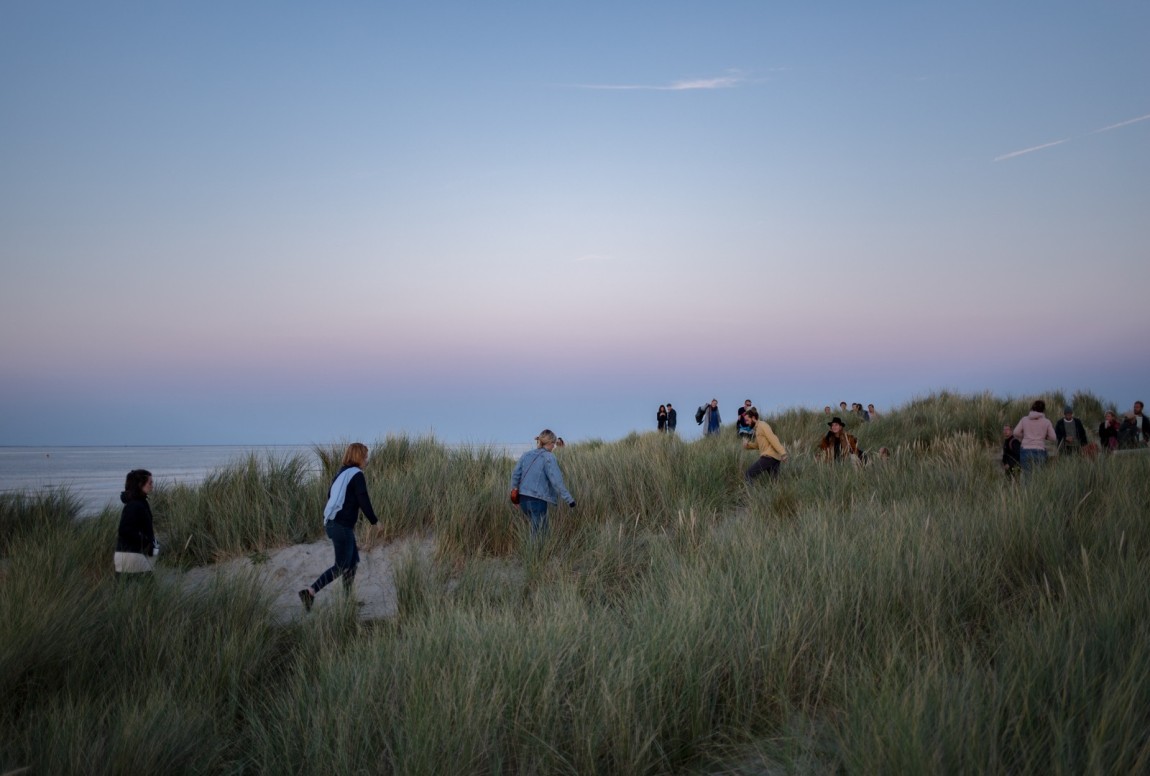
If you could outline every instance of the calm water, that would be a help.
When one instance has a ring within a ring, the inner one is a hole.
[[[199,483],[210,473],[253,454],[262,459],[269,456],[279,460],[295,455],[302,456],[316,473],[320,470],[319,460],[310,446],[279,445],[275,446],[177,446],[117,447],[0,447],[0,492],[22,491],[27,492],[63,486],[83,501],[85,514],[97,513],[110,504],[119,509],[119,497],[127,472],[138,467],[151,471],[158,486]],[[492,446],[505,449],[509,455],[519,455],[534,445],[509,444]]]
[[[279,459],[301,454],[318,473],[320,464],[310,446],[151,446],[143,447],[0,447],[0,491],[35,491],[39,489],[64,486],[83,501],[85,513],[96,513],[109,504],[119,507],[119,497],[127,471],[138,468],[150,470],[158,486],[180,483],[193,484],[200,482],[207,474],[254,453],[260,457],[272,456]]]

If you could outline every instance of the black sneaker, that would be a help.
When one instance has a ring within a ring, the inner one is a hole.
[[[304,606],[306,612],[311,612],[310,611],[315,600],[315,595],[310,590],[305,588],[300,590],[298,594]]]

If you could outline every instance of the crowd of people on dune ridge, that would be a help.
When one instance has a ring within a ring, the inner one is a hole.
[[[1031,472],[1048,461],[1047,443],[1053,443],[1058,456],[1091,456],[1106,452],[1147,448],[1150,443],[1150,420],[1143,414],[1144,404],[1137,400],[1120,421],[1116,412],[1107,410],[1097,429],[1097,442],[1091,441],[1085,423],[1075,416],[1073,405],[1064,405],[1062,418],[1053,423],[1045,416],[1046,404],[1040,398],[1015,426],[1003,425],[1002,467],[1010,477]],[[323,510],[324,528],[334,550],[334,564],[298,593],[305,610],[310,611],[319,593],[337,578],[350,595],[360,559],[354,531],[361,514],[372,524],[378,523],[363,472],[370,452],[365,444],[354,442],[347,447],[339,469],[328,488],[328,499]],[[535,439],[535,447],[519,457],[510,479],[510,502],[520,510],[532,542],[547,537],[549,508],[562,500],[572,510],[577,504],[567,487],[554,450],[564,446],[564,440],[546,428]],[[143,469],[129,471],[121,498],[123,506],[113,558],[117,580],[149,577],[159,551],[148,497],[155,486],[151,472]],[[763,474],[776,478],[789,456],[785,446],[749,398],[737,411],[735,430],[745,449],[757,451],[759,456],[744,473],[748,485]],[[843,403],[835,415],[831,405],[824,406],[828,429],[817,444],[817,460],[829,463],[845,461],[864,466],[872,457],[847,430],[846,416],[866,424],[880,417],[873,404]],[[716,398],[697,408],[695,419],[706,437],[721,433],[721,418]],[[676,433],[677,413],[671,402],[659,406],[656,419],[659,432]],[[879,448],[877,458],[888,458],[888,448]]]
[[[1013,426],[1003,425],[1002,466],[1009,476],[1032,471],[1048,460],[1047,442],[1052,442],[1058,455],[1095,455],[1099,453],[1146,448],[1150,442],[1150,418],[1145,417],[1143,401],[1135,401],[1131,410],[1123,415],[1121,421],[1115,410],[1106,411],[1097,428],[1097,442],[1091,441],[1085,424],[1075,416],[1073,406],[1068,404],[1063,408],[1063,417],[1053,424],[1045,415],[1045,400],[1036,400],[1028,413]],[[837,415],[830,404],[823,407],[829,429],[818,442],[817,460],[829,462],[848,460],[858,466],[871,461],[871,452],[860,447],[857,436],[847,433],[846,417],[852,417],[859,422],[868,423],[879,416],[874,404],[851,403],[841,401]],[[776,477],[788,453],[769,424],[765,422],[749,398],[738,409],[735,429],[747,449],[759,450],[760,458],[745,473],[746,480],[750,482],[764,472]],[[707,436],[718,434],[721,428],[721,418],[717,400],[713,399],[697,408],[695,419]],[[670,402],[660,406],[656,418],[659,432],[675,432],[675,416]],[[880,447],[877,454],[880,459],[889,457],[889,448]]]
[[[748,483],[765,473],[772,477],[777,476],[788,455],[785,447],[750,399],[746,399],[736,412],[735,431],[746,449],[759,451],[759,457],[744,474]],[[839,415],[835,415],[830,404],[824,407],[828,430],[820,440],[818,447],[818,460],[829,462],[848,460],[860,465],[870,461],[870,452],[860,447],[856,436],[847,433],[847,422],[842,418],[852,416],[860,422],[867,423],[880,416],[873,403],[865,406],[857,401],[850,406],[844,401],[839,403]],[[722,422],[717,398],[697,407],[695,422],[702,427],[704,437],[720,434]],[[656,427],[659,432],[674,433],[678,418],[671,402],[659,406],[656,416]],[[878,450],[879,458],[889,457],[889,450],[884,447]]]
[[[1046,402],[1040,399],[1033,402],[1029,411],[1015,426],[1003,425],[1002,462],[1003,470],[1011,477],[1030,472],[1048,461],[1047,442],[1053,443],[1059,456],[1093,456],[1101,452],[1144,449],[1150,444],[1150,419],[1144,415],[1143,401],[1135,401],[1131,410],[1123,415],[1121,422],[1116,412],[1107,409],[1097,428],[1097,442],[1092,441],[1082,420],[1076,417],[1072,404],[1064,405],[1062,417],[1053,423],[1046,415]]]

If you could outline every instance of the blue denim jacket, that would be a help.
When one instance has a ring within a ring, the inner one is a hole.
[[[519,460],[511,477],[510,488],[519,488],[520,494],[541,499],[556,505],[559,497],[570,505],[575,501],[566,488],[561,472],[554,454],[543,448],[538,448],[523,454]]]

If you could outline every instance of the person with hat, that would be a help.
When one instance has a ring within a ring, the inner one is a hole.
[[[835,416],[827,423],[830,428],[819,443],[819,449],[823,459],[828,462],[838,461],[844,458],[850,457],[854,463],[861,463],[861,454],[856,436],[846,434],[846,426],[840,417]]]
[[[1088,444],[1087,434],[1083,423],[1073,415],[1073,406],[1067,404],[1064,408],[1064,416],[1055,425],[1055,434],[1057,441],[1057,450],[1060,455],[1076,454]]]
[[[743,413],[742,420],[751,430],[751,438],[744,442],[744,449],[759,449],[760,456],[745,473],[745,479],[748,483],[766,471],[772,478],[777,477],[782,463],[787,460],[787,451],[768,423],[760,419],[758,410],[752,406]]]

